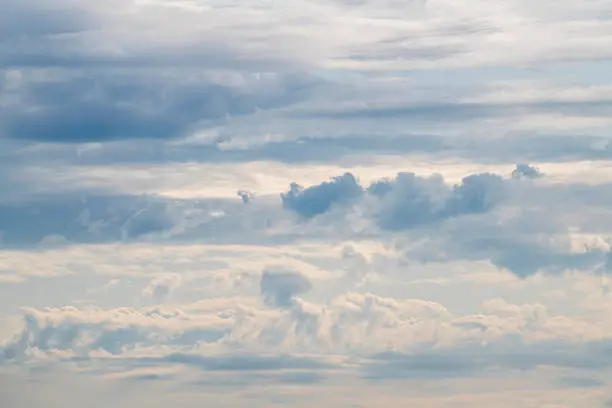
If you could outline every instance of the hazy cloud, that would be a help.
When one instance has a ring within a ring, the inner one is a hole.
[[[543,176],[543,175],[537,167],[526,164],[517,164],[515,169],[512,173],[512,176],[516,178],[521,178],[523,177],[533,179],[539,178]]]
[[[260,282],[260,292],[266,302],[271,305],[279,307],[290,307],[293,301],[294,296],[308,292],[312,287],[311,282],[304,276],[298,272],[292,271],[265,270],[262,274]]]

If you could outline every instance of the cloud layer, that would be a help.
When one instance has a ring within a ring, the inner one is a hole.
[[[610,405],[610,307],[612,164],[611,3],[601,0],[524,1],[446,0],[300,0],[252,2],[241,0],[156,0],[147,2],[60,0],[0,1],[0,407],[33,408],[57,400],[67,407],[268,406],[375,407],[381,406],[596,407]]]

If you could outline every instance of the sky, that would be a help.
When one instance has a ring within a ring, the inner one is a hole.
[[[0,0],[0,406],[10,408],[119,408],[272,407],[371,408],[378,407],[603,408],[612,406],[612,252],[612,0]]]

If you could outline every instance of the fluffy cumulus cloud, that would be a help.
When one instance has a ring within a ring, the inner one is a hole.
[[[506,187],[504,179],[499,175],[488,173],[470,175],[463,178],[459,184],[450,187],[439,174],[428,177],[424,177],[411,173],[400,173],[393,179],[385,179],[374,181],[368,188],[363,188],[352,174],[347,173],[320,184],[304,188],[295,183],[291,184],[289,191],[281,195],[284,207],[305,217],[310,218],[332,210],[334,206],[345,204],[354,203],[367,193],[375,199],[366,199],[364,205],[373,207],[378,224],[381,228],[391,230],[400,230],[433,223],[453,217],[469,214],[479,214],[491,211],[505,198]]]
[[[377,215],[379,224],[382,228],[394,230],[410,228],[466,214],[477,214],[491,211],[504,197],[505,184],[500,176],[488,173],[472,175],[463,178],[461,183],[449,188],[441,177],[437,175],[429,178],[422,178],[412,173],[400,173],[394,181],[378,181],[368,189],[375,195],[381,197],[381,206]]]
[[[610,289],[612,210],[612,97],[611,70],[612,4],[603,0],[486,1],[414,0],[295,0],[279,1],[213,0],[156,1],[0,0],[0,407],[33,408],[60,400],[65,407],[269,406],[372,407],[382,406],[593,407],[609,406],[612,333]]]
[[[291,210],[304,217],[309,218],[326,212],[331,209],[333,205],[340,204],[347,204],[352,200],[358,197],[362,194],[362,188],[358,183],[355,177],[349,173],[345,173],[344,175],[335,177],[331,180],[318,185],[305,188],[296,183],[291,184],[288,192],[281,194],[281,197],[284,207]]]

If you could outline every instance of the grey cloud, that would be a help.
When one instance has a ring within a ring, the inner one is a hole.
[[[463,178],[461,184],[454,186],[451,198],[448,201],[446,207],[448,213],[452,215],[483,213],[489,211],[501,202],[505,198],[506,188],[504,181],[501,176],[489,173],[484,173],[467,176]]]
[[[509,270],[517,276],[523,278],[531,276],[539,272],[554,274],[573,269],[580,270],[592,270],[604,264],[608,250],[593,248],[578,252],[571,248],[569,236],[568,225],[563,222],[563,212],[557,214],[553,208],[527,209],[514,216],[502,221],[495,215],[491,214],[475,219],[456,219],[449,224],[437,228],[433,231],[420,231],[420,237],[425,243],[407,249],[405,255],[410,259],[426,262],[443,262],[453,260],[488,260],[496,266]]]
[[[248,204],[252,202],[254,198],[254,193],[244,190],[239,190],[237,193],[237,194],[241,199],[244,204]]]
[[[607,273],[607,259],[609,255],[607,249],[586,247],[581,251],[576,251],[570,235],[571,228],[579,228],[583,232],[606,235],[606,217],[609,198],[608,185],[588,186],[580,184],[552,185],[503,181],[499,176],[488,175],[474,179],[465,178],[462,184],[454,187],[451,193],[433,194],[422,188],[416,188],[414,182],[397,198],[393,197],[392,188],[393,184],[381,183],[373,185],[372,193],[381,196],[376,219],[381,227],[395,231],[401,231],[411,243],[406,245],[406,258],[424,262],[444,262],[452,260],[489,260],[498,267],[506,269],[521,277],[528,277],[540,272],[555,274],[569,270],[600,271]],[[397,189],[406,187],[395,180]]]
[[[230,130],[224,131],[220,138],[198,145],[174,146],[169,150],[164,139],[148,140],[146,146],[136,140],[119,141],[101,146],[94,154],[74,155],[74,146],[68,146],[63,150],[55,149],[53,159],[61,159],[69,163],[105,165],[111,163],[137,164],[168,163],[179,161],[191,161],[203,163],[239,163],[266,160],[288,163],[325,163],[337,160],[353,160],[358,155],[360,163],[370,163],[372,156],[425,154],[430,155],[440,154],[464,159],[483,164],[494,164],[503,163],[511,165],[517,160],[528,162],[540,161],[558,163],[583,160],[602,161],[612,160],[612,145],[605,136],[575,136],[564,134],[534,135],[511,135],[493,140],[466,136],[450,136],[418,134],[396,135],[392,133],[371,137],[371,132],[340,128],[333,137],[325,138],[307,136],[308,131],[300,131],[287,124],[283,131],[296,137],[280,141],[262,142],[263,136],[254,135],[251,146],[236,148],[221,145],[236,138]],[[32,154],[31,160],[40,159]],[[39,158],[49,160],[50,156]]]
[[[378,224],[381,228],[391,230],[401,230],[431,223],[443,218],[446,212],[445,208],[449,195],[448,187],[444,183],[442,176],[435,176],[427,178],[420,177],[412,173],[399,173],[395,179],[386,181],[380,181],[373,183],[368,190],[372,195],[379,197],[380,203],[377,209],[375,217]]]
[[[240,86],[213,82],[194,73],[171,77],[160,71],[149,70],[137,76],[133,74],[93,74],[36,82],[26,81],[17,89],[2,97],[5,101],[1,116],[0,132],[6,137],[38,141],[76,143],[129,139],[165,139],[185,136],[209,122],[221,121],[230,116],[250,115],[262,110],[285,106],[307,98],[309,90],[316,81],[299,75],[258,80],[248,74],[243,76],[244,84]]]
[[[177,222],[173,217],[169,209],[168,203],[160,202],[148,202],[144,208],[137,210],[134,214],[130,216],[120,228],[123,240],[137,238],[151,234],[165,231],[169,231],[175,226]]]
[[[598,379],[594,378],[576,377],[563,377],[557,382],[564,387],[577,388],[593,388],[604,387],[606,384],[602,381]]]
[[[512,173],[512,176],[516,178],[526,178],[535,179],[543,177],[543,173],[536,167],[531,165],[525,164],[517,164],[515,169]]]
[[[0,102],[3,107],[0,117],[0,137],[27,140],[70,143],[144,138],[163,139],[185,136],[209,122],[221,122],[228,117],[254,114],[259,111],[287,106],[309,98],[310,92],[323,81],[303,73],[299,65],[260,50],[256,53],[242,41],[251,37],[231,38],[214,31],[203,33],[196,27],[206,27],[206,20],[194,22],[192,14],[162,5],[139,5],[132,16],[134,20],[122,18],[114,12],[114,5],[130,8],[135,6],[113,1],[90,3],[68,0],[53,2],[46,0],[26,0],[22,2],[7,2],[0,18],[0,38],[6,39],[0,46],[0,66],[22,76],[19,86],[3,87]],[[141,26],[156,22],[161,11],[187,19],[183,41],[170,40],[170,46],[162,37],[139,31]],[[277,73],[274,75],[252,74],[259,71]],[[109,51],[105,44],[113,44],[113,51]],[[223,75],[211,72],[221,68]],[[206,73],[210,74],[217,79],[206,78]]]
[[[277,370],[268,369],[264,370],[258,370],[255,372],[249,372],[249,370],[235,370],[227,372],[229,376],[216,372],[215,379],[208,379],[196,382],[197,386],[236,387],[247,387],[256,384],[261,384],[262,386],[279,384],[304,385],[314,385],[325,381],[327,377],[319,372],[326,370],[320,366],[319,368],[307,369],[302,368],[296,371],[293,371],[298,369],[289,369],[281,368]]]
[[[24,0],[16,1],[4,0],[0,2],[3,11],[0,17],[0,38],[5,41],[29,37],[40,37],[48,35],[66,34],[79,32],[95,24],[88,14],[78,7],[78,3],[74,1],[64,0],[53,1],[45,0]]]
[[[519,116],[526,111],[533,113],[553,113],[591,117],[606,117],[612,110],[612,101],[605,99],[597,101],[571,102],[553,100],[538,102],[477,103],[473,102],[408,102],[400,104],[389,104],[381,106],[364,107],[320,108],[304,108],[296,111],[291,115],[296,118],[325,119],[349,121],[353,120],[358,121],[366,119],[402,119],[421,120],[425,122],[439,121],[460,123],[489,118],[507,118]]]
[[[385,43],[377,44],[377,47],[370,50],[365,50],[361,53],[349,55],[349,58],[356,61],[379,61],[383,60],[394,61],[400,60],[404,61],[427,60],[437,60],[459,55],[467,51],[465,47],[459,47],[455,45],[446,45],[420,46],[410,45],[384,48],[383,45],[390,43]]]
[[[244,354],[209,356],[205,356],[197,354],[174,353],[160,359],[161,362],[190,365],[198,367],[208,371],[266,371],[271,370],[304,369],[329,368],[333,366],[328,363],[309,358],[297,357],[289,355],[252,355]]]
[[[515,238],[508,238],[489,236],[470,242],[460,249],[473,254],[480,254],[490,258],[495,265],[509,270],[521,277],[527,277],[533,275],[541,270],[551,273],[560,273],[569,269],[576,269],[580,270],[592,268],[601,262],[603,253],[598,250],[576,253],[566,250],[552,248],[541,244],[534,240],[519,237]]]
[[[602,340],[576,345],[553,341],[548,341],[533,345],[522,344],[518,347],[507,345],[503,345],[464,347],[454,349],[431,352],[417,352],[413,354],[406,354],[391,352],[375,355],[371,361],[363,366],[363,374],[365,378],[372,380],[420,378],[437,379],[441,380],[450,378],[482,375],[492,370],[505,369],[531,370],[541,366],[547,366],[597,371],[612,366],[612,360],[607,356],[611,346],[609,340]]]
[[[411,173],[399,173],[395,179],[376,181],[364,191],[376,197],[374,215],[378,223],[383,229],[400,230],[428,224],[448,218],[465,214],[475,214],[487,212],[503,200],[505,193],[505,182],[500,176],[489,173],[466,176],[459,185],[449,188],[441,176],[421,177]],[[333,206],[354,203],[363,196],[364,190],[352,174],[348,173],[328,181],[305,189],[294,183],[288,192],[281,195],[284,207],[306,218],[311,218],[329,211]]]
[[[395,179],[377,181],[368,188],[369,193],[379,198],[380,201],[375,211],[375,217],[378,224],[381,228],[389,230],[402,230],[430,224],[450,218],[467,214],[478,214],[488,212],[505,199],[506,189],[505,182],[500,176],[488,173],[471,175],[463,178],[461,183],[450,188],[445,183],[441,176],[421,177],[411,173],[400,173]]]
[[[330,181],[322,183],[318,185],[305,188],[295,183],[291,184],[289,191],[280,195],[285,208],[293,211],[306,218],[310,218],[324,213],[331,209],[332,205],[340,205],[349,203],[362,195],[363,191],[356,178],[351,173],[345,173],[344,175],[332,178]]]
[[[182,200],[143,195],[106,195],[100,192],[84,190],[80,192],[37,196],[15,202],[0,203],[0,230],[5,247],[38,247],[49,243],[49,237],[63,237],[65,244],[74,243],[86,244],[116,242],[127,242],[159,240],[192,241],[212,240],[217,243],[224,242],[231,237],[246,239],[245,232],[260,232],[268,228],[264,218],[274,214],[268,207],[245,206],[230,199],[192,200]],[[215,215],[221,209],[225,214]]]
[[[0,62],[0,66],[15,68],[116,68],[186,67],[197,68],[222,68],[249,67],[259,71],[272,71],[272,67],[296,66],[287,57],[283,58],[279,53],[255,51],[253,45],[260,44],[255,37],[230,31],[220,32],[209,24],[222,7],[214,7],[211,13],[199,14],[163,2],[137,5],[114,0],[107,0],[99,2],[85,2],[77,0],[27,0],[16,2],[3,0],[3,15],[0,26],[0,33],[6,41],[0,46],[4,58]],[[159,32],[146,30],[161,23],[174,28],[176,20],[181,22],[180,28],[167,36],[160,36]],[[243,20],[237,24],[257,32],[257,25]],[[117,13],[117,8],[121,8],[126,13]],[[112,49],[101,45],[114,44]],[[68,36],[59,36],[55,34],[72,34]]]
[[[150,233],[161,233],[174,226],[167,202],[150,197],[138,196],[119,196],[87,195],[81,196],[68,195],[39,197],[31,201],[0,205],[0,227],[7,245],[30,245],[39,242],[48,236],[61,235],[71,242],[101,242],[126,239],[134,239]]]
[[[260,292],[267,304],[278,307],[290,307],[293,302],[294,296],[310,291],[312,285],[309,279],[298,272],[292,271],[285,271],[267,270],[262,273],[260,284]]]
[[[280,375],[278,378],[273,379],[278,380],[283,383],[292,384],[303,384],[303,385],[320,383],[326,379],[326,377],[316,372],[303,371],[299,372],[292,372]]]

